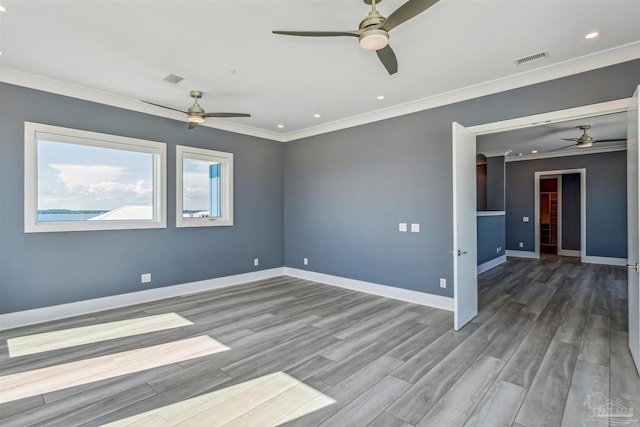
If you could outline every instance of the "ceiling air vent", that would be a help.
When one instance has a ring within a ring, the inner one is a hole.
[[[550,55],[548,51],[545,51],[537,53],[528,56],[519,58],[514,60],[515,64],[519,66],[527,64],[545,59],[550,57]]]
[[[184,78],[180,76],[173,74],[171,74],[169,75],[163,79],[165,81],[173,84],[177,84],[183,80],[184,80]]]

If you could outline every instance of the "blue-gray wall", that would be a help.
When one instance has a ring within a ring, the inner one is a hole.
[[[189,131],[185,123],[0,83],[0,313],[17,311],[254,271],[283,265],[283,147],[281,143],[217,130],[201,126]],[[164,229],[24,234],[23,211],[24,120],[105,133],[166,142],[168,157],[168,227]],[[234,153],[235,226],[230,227],[190,228],[175,229],[175,148],[176,144],[220,150]],[[152,284],[140,284],[140,273],[152,273]],[[260,258],[260,267],[253,267],[253,258]]]
[[[494,211],[504,211],[505,207],[505,156],[487,157],[487,210]]]
[[[631,96],[640,81],[640,60],[614,66],[357,127],[311,137],[287,144],[285,148],[285,262],[287,266],[452,297],[452,287],[439,288],[439,278],[446,278],[450,284],[453,273],[452,256],[448,253],[452,248],[452,187],[451,122],[455,121],[468,126],[623,98]],[[421,233],[398,233],[398,222],[415,222],[421,224]],[[303,265],[303,257],[309,257],[309,265]],[[529,198],[522,200],[526,207]]]
[[[581,227],[580,204],[580,174],[562,174],[562,198],[561,202],[562,214],[562,249],[569,250],[581,250]],[[626,235],[625,237],[625,245],[626,243]]]
[[[489,216],[477,216],[477,264],[479,265],[501,256],[505,255],[505,215],[493,215]]]
[[[539,171],[586,168],[586,256],[626,258],[627,253],[626,180],[626,151],[511,162],[507,162],[506,207],[506,227],[507,249],[526,251],[535,251],[534,232],[534,172]],[[527,223],[521,222],[524,216],[530,217],[531,221]],[[523,248],[518,248],[518,242],[524,242]]]
[[[452,297],[452,288],[440,289],[439,278],[452,279],[452,210],[451,121],[468,126],[628,97],[639,83],[640,59],[581,74],[285,144],[202,127],[187,132],[185,123],[0,83],[0,313],[22,310],[253,271],[253,258],[261,258],[260,269],[285,265]],[[23,233],[23,130],[24,120],[166,142],[168,147],[168,229],[140,230],[30,234]],[[231,227],[175,229],[175,144],[231,151],[235,156],[235,225]],[[398,222],[421,223],[421,233],[398,233]],[[152,284],[140,285],[140,273],[152,273]],[[309,266],[302,265],[303,257],[309,257]]]

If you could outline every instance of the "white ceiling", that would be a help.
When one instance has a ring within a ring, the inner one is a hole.
[[[0,14],[0,79],[182,120],[182,115],[138,102],[144,100],[184,110],[190,106],[189,89],[199,89],[205,93],[201,104],[207,112],[226,111],[251,113],[251,119],[207,119],[207,125],[284,141],[540,81],[640,57],[640,0],[442,0],[424,13],[391,31],[390,42],[399,60],[399,73],[389,76],[373,52],[363,51],[354,38],[308,38],[273,35],[270,30],[354,30],[370,8],[360,0],[228,0],[151,0],[0,0],[7,10]],[[551,58],[519,67],[512,60],[548,49]],[[377,7],[386,17],[405,0],[383,0]],[[162,80],[172,72],[186,79],[175,86]],[[583,35],[597,29],[602,35],[587,41]]]

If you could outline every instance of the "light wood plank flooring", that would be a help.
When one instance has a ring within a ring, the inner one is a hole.
[[[545,257],[540,260],[514,259],[479,276],[479,316],[458,332],[452,331],[453,313],[287,277],[273,279],[32,326],[0,332],[0,398],[10,379],[34,377],[32,387],[43,387],[42,378],[37,373],[78,363],[83,366],[115,355],[139,350],[151,354],[165,345],[208,336],[230,349],[182,360],[164,356],[166,363],[135,363],[138,368],[115,377],[98,377],[77,386],[53,376],[59,387],[50,390],[45,387],[30,397],[8,398],[0,406],[0,425],[4,426],[189,425],[386,426],[607,426],[606,416],[594,417],[596,407],[610,403],[622,410],[633,409],[633,417],[612,416],[611,425],[640,425],[640,380],[633,366],[627,344],[626,270],[621,267],[583,265],[573,258]],[[85,337],[69,344],[74,347],[44,347],[41,352],[10,357],[6,340],[56,331],[63,342],[66,334],[57,332],[82,327],[81,331],[96,331],[102,337],[94,342]],[[174,313],[192,323],[146,332],[135,327],[135,319]],[[113,329],[121,321],[136,332],[131,335]],[[188,344],[167,353],[188,351]]]

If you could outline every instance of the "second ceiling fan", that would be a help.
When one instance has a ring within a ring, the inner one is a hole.
[[[416,16],[435,4],[439,0],[409,0],[386,18],[377,11],[376,4],[381,0],[364,0],[365,4],[371,4],[371,9],[368,15],[361,21],[357,30],[347,31],[284,31],[274,30],[273,34],[313,37],[358,37],[360,45],[365,50],[376,51],[377,55],[389,74],[397,73],[398,67],[397,58],[388,43],[390,30]]]
[[[582,135],[576,138],[562,138],[562,140],[568,141],[572,141],[575,143],[570,145],[559,148],[551,151],[552,152],[563,150],[570,147],[587,148],[591,147],[594,143],[611,142],[617,142],[626,141],[626,138],[602,139],[596,139],[587,134],[587,130],[591,128],[591,125],[586,124],[575,127],[583,131]]]

